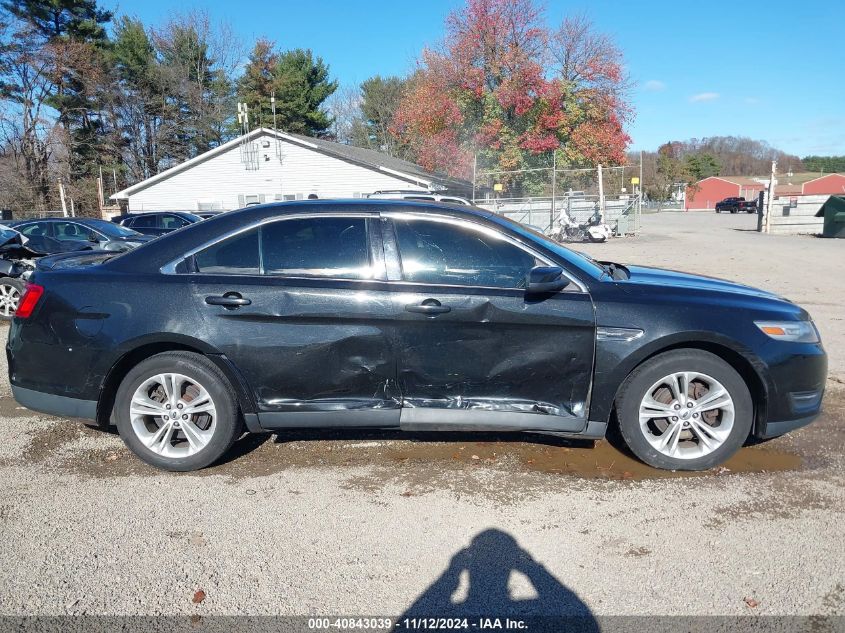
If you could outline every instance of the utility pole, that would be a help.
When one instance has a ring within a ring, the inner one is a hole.
[[[63,182],[59,179],[59,188],[60,198],[63,215],[64,217],[68,217],[67,207],[66,203],[65,192]]]

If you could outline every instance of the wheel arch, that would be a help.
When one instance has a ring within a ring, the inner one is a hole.
[[[96,420],[98,426],[106,428],[110,425],[116,392],[121,382],[131,369],[147,358],[164,352],[177,351],[193,352],[209,359],[224,373],[236,394],[239,408],[247,419],[256,411],[248,384],[234,365],[222,354],[202,341],[185,336],[175,336],[169,338],[153,340],[147,339],[138,340],[129,345],[112,365],[103,380],[97,405]]]
[[[612,391],[612,403],[607,412],[610,423],[610,415],[615,409],[618,393],[633,371],[652,358],[666,352],[685,349],[693,349],[710,352],[730,365],[742,377],[750,392],[754,409],[754,419],[751,432],[756,433],[766,419],[766,406],[769,390],[762,368],[762,362],[750,351],[730,340],[707,333],[701,333],[704,335],[687,337],[677,336],[653,342],[627,358],[624,364],[620,363],[616,384]]]

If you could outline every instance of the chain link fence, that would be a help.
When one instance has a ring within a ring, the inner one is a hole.
[[[475,200],[476,205],[547,233],[560,222],[567,218],[582,225],[597,213],[616,235],[631,235],[640,231],[642,204],[640,197],[639,165],[574,169],[559,169],[553,164],[548,167],[509,171],[476,171],[474,178]],[[541,195],[521,195],[531,191],[542,191]]]

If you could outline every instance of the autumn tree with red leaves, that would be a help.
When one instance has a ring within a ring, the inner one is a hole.
[[[597,33],[585,17],[567,18],[555,32],[546,27],[542,10],[531,0],[468,0],[467,6],[449,15],[446,24],[446,38],[441,51],[425,50],[413,83],[395,113],[392,132],[415,152],[417,162],[426,168],[465,178],[471,174],[474,154],[481,168],[511,171],[551,166],[551,152],[557,152],[558,165],[622,164],[629,138],[623,129],[632,112],[626,101],[626,78],[623,71],[622,54],[610,37]],[[548,177],[535,175],[519,179],[514,176],[501,178],[514,194],[518,188],[536,194]]]

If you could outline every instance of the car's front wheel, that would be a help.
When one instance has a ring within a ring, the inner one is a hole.
[[[667,352],[654,357],[633,371],[620,390],[616,403],[620,432],[631,451],[645,463],[658,468],[673,470],[704,470],[719,465],[739,449],[748,436],[753,422],[753,405],[749,390],[740,374],[717,355],[701,350],[686,349]]]
[[[129,371],[118,389],[114,404],[118,430],[126,445],[142,460],[161,469],[175,471],[188,471],[203,468],[217,461],[231,446],[242,430],[235,396],[228,381],[216,365],[202,355],[186,352],[165,352],[148,358]]]

